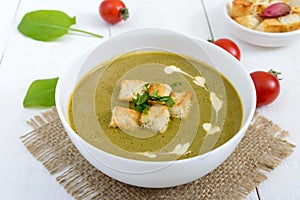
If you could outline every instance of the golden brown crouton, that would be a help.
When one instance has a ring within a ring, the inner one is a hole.
[[[150,84],[149,87],[149,95],[150,95],[154,94],[157,90],[159,96],[169,96],[172,91],[172,89],[169,85],[157,83],[152,83],[154,84]]]
[[[148,109],[148,114],[145,114],[143,113],[140,120],[141,126],[141,127],[154,131],[158,131],[162,133],[166,131],[168,127],[168,125],[170,118],[170,114],[168,109],[167,106],[161,105],[156,104],[156,105],[151,106],[149,110]]]
[[[243,16],[235,18],[235,21],[244,26],[248,28],[254,29],[260,22],[259,18],[254,15],[245,15],[247,16]]]
[[[283,25],[278,19],[274,18],[268,18],[270,19],[266,19],[261,22],[255,29],[256,30],[266,32],[282,32],[284,31],[284,27]]]
[[[171,97],[174,99],[175,103],[172,107],[169,108],[171,116],[173,117],[180,118],[180,119],[185,118],[188,114],[190,108],[192,104],[192,100],[193,96],[192,92],[188,90],[187,90],[180,93],[173,93]]]
[[[118,106],[115,106],[112,111],[112,116],[111,121],[109,125],[110,126],[115,128],[119,127],[120,129],[129,130],[133,130],[139,127],[138,121],[139,121],[141,114],[141,113],[131,109]]]
[[[142,93],[145,88],[144,85],[145,87],[146,82],[145,82],[141,80],[122,80],[121,83],[121,87],[120,92],[118,98],[118,100],[125,101],[131,101],[133,97],[135,97],[137,93]]]
[[[230,12],[230,16],[233,18],[239,17],[241,16],[250,15],[252,12],[252,7],[253,3],[251,1],[245,0],[233,0]]]
[[[300,6],[291,6],[291,14],[296,14],[300,15]]]
[[[282,16],[284,17],[279,17],[278,20],[280,21],[284,28],[283,29],[284,32],[288,31],[292,31],[296,30],[300,28],[300,16],[297,14],[289,14],[291,15]]]
[[[253,4],[252,9],[252,14],[258,16],[263,13],[264,9],[268,6],[268,4],[264,4],[258,3],[260,4]]]

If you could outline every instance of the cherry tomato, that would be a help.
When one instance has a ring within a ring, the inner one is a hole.
[[[214,44],[222,48],[231,54],[239,60],[240,60],[241,56],[240,50],[238,46],[231,40],[226,38],[223,38],[219,39],[215,41],[213,41]]]
[[[107,22],[111,24],[114,24],[121,21],[122,20],[127,20],[127,19],[129,16],[128,10],[123,2],[119,0],[106,0],[102,1],[99,7],[99,13],[102,18]]]
[[[280,84],[277,75],[281,73],[270,70],[269,72],[261,71],[256,71],[251,73],[250,75],[254,83],[256,91],[257,99],[257,107],[263,106],[272,103],[278,96],[280,92]]]

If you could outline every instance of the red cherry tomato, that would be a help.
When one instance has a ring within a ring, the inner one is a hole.
[[[99,9],[99,13],[102,18],[107,22],[111,24],[114,24],[121,21],[122,20],[127,20],[127,19],[129,16],[128,10],[123,2],[119,0],[105,0],[100,4]]]
[[[256,71],[251,73],[250,75],[254,83],[256,91],[257,99],[257,107],[263,106],[271,103],[278,97],[280,90],[280,85],[279,80],[276,76],[281,73],[270,70],[269,72],[261,71]]]
[[[241,56],[240,50],[238,46],[231,40],[226,38],[222,38],[220,39],[219,39],[213,42],[216,45],[222,48],[231,54],[239,60],[240,60]]]

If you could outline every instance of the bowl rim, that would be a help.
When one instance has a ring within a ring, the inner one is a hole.
[[[254,85],[251,87],[249,92],[253,92],[249,115],[246,117],[244,122],[237,133],[226,142],[218,147],[206,153],[195,156],[188,158],[179,160],[167,161],[151,161],[137,160],[123,157],[109,153],[94,146],[79,136],[71,127],[68,121],[64,116],[60,98],[61,91],[66,78],[66,74],[67,74],[72,70],[74,65],[79,63],[73,62],[65,71],[59,79],[57,85],[55,95],[55,99],[57,110],[58,115],[64,126],[63,126],[72,142],[73,142],[72,137],[70,137],[70,133],[81,141],[86,145],[97,151],[99,151],[103,154],[119,160],[129,162],[127,163],[147,164],[156,165],[176,163],[182,163],[189,162],[192,160],[196,160],[203,159],[208,156],[208,155],[217,151],[221,151],[228,146],[232,145],[235,141],[237,139],[246,132],[254,116],[255,111],[256,107],[256,95]],[[104,41],[97,43],[90,48],[85,51],[79,56],[77,60],[84,60],[100,45],[106,41],[112,39],[116,37],[122,37],[122,35],[130,34],[139,32],[146,33],[153,33],[166,32],[178,34],[196,41],[205,43],[205,44],[216,47],[211,43],[205,40],[183,34],[172,30],[159,28],[141,28],[123,32],[115,35],[109,38]],[[219,49],[229,56],[228,58],[237,63],[245,73],[249,74],[245,67],[243,67],[242,63],[237,60],[224,50],[223,49]],[[89,151],[85,146],[81,145],[86,151]],[[91,153],[90,156],[95,157]]]
[[[287,37],[291,35],[299,34],[300,33],[300,29],[294,31],[284,32],[275,33],[273,32],[265,32],[259,31],[249,28],[246,27],[234,21],[230,16],[228,12],[228,11],[227,7],[232,5],[229,4],[234,0],[224,0],[222,8],[224,14],[226,19],[230,24],[250,33],[265,37],[272,37],[274,38]]]

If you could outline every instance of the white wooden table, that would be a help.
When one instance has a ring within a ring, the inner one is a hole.
[[[35,79],[48,78],[60,76],[74,59],[101,39],[75,34],[69,34],[56,41],[47,43],[35,41],[25,37],[17,31],[17,26],[24,14],[30,11],[41,9],[57,9],[77,17],[77,24],[73,27],[84,29],[102,34],[106,38],[121,32],[144,27],[154,27],[174,30],[187,35],[205,39],[209,38],[208,30],[199,0],[191,0],[187,1],[179,0],[123,0],[129,8],[130,17],[127,21],[111,26],[105,23],[98,15],[98,6],[101,0],[91,0],[87,1],[77,0],[68,1],[56,0],[8,0],[0,0],[0,124],[0,199],[22,199],[26,200],[45,199],[72,199],[47,171],[25,148],[19,139],[21,135],[32,130],[30,126],[26,124],[26,120],[45,111],[41,109],[25,109],[22,105],[23,98],[30,83]],[[242,62],[249,72],[259,69],[266,70],[272,67],[282,72],[284,77],[281,83],[282,88],[280,96],[276,102],[259,110],[263,115],[272,120],[291,133],[287,140],[299,145],[300,137],[300,81],[299,77],[300,71],[300,40],[296,40],[290,46],[281,48],[263,48],[250,45],[238,40],[228,33],[223,24],[220,14],[222,0],[206,1],[207,9],[211,20],[214,33],[216,37],[228,37],[237,42],[242,52]],[[300,199],[300,151],[297,146],[294,153],[282,162],[280,166],[268,174],[269,178],[247,197],[247,199]]]

